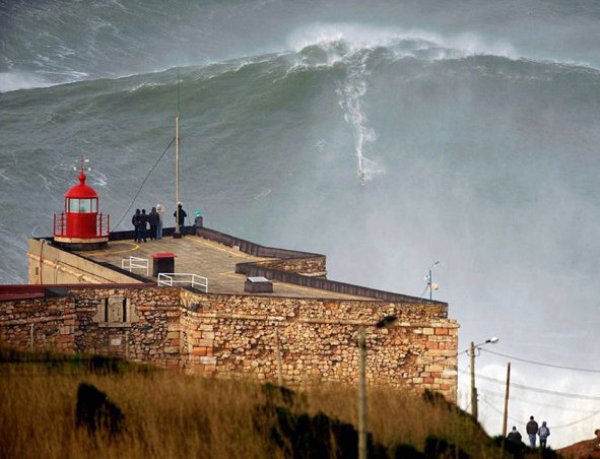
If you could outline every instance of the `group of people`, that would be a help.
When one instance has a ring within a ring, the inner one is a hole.
[[[159,203],[147,214],[145,209],[136,209],[135,213],[132,218],[132,224],[134,227],[134,238],[135,242],[147,242],[147,239],[154,240],[162,240],[165,209],[163,205]],[[185,221],[187,214],[183,208],[182,203],[178,203],[177,209],[173,212],[173,216],[178,223],[181,235],[185,235]],[[194,229],[202,227],[202,216],[198,210],[193,224]]]
[[[535,416],[530,416],[530,420],[526,425],[526,431],[528,435],[531,449],[536,447],[537,436],[539,439],[540,447],[545,448],[547,443],[547,439],[550,435],[550,431],[545,420],[540,427],[533,417]],[[523,438],[514,425],[512,431],[507,435],[507,439],[515,443],[520,444]]]

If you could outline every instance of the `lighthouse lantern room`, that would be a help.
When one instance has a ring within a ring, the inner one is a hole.
[[[85,183],[87,178],[84,172],[84,165],[87,161],[82,158],[80,168],[79,183],[68,190],[64,197],[64,212],[54,215],[54,241],[62,245],[78,250],[94,250],[105,245],[109,238],[110,217],[98,212],[99,206],[98,195],[94,189]]]

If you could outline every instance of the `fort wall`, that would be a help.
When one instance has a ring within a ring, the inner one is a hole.
[[[447,318],[447,306],[443,304],[404,304],[399,302],[294,298],[252,295],[206,294],[180,289],[127,286],[72,286],[64,289],[64,295],[0,301],[0,341],[21,348],[55,349],[68,352],[91,352],[121,356],[136,361],[150,362],[165,367],[176,367],[190,373],[222,377],[248,377],[293,386],[324,382],[356,384],[358,353],[355,336],[362,325],[367,328],[368,363],[367,376],[369,384],[411,388],[417,392],[427,389],[438,391],[451,400],[456,400],[457,323]],[[390,313],[398,316],[397,324],[388,329],[377,329],[372,325]]]
[[[442,305],[418,305],[372,301],[302,299],[231,295],[201,295],[183,291],[182,296],[182,362],[183,367],[190,372],[226,375],[244,374],[266,381],[278,381],[288,385],[303,385],[321,381],[353,384],[357,381],[358,353],[356,338],[361,325],[367,328],[367,346],[369,350],[367,377],[370,384],[412,388],[417,391],[428,389],[437,391],[454,401],[456,396],[456,355],[458,326],[455,321],[447,319],[447,308]],[[397,315],[397,323],[390,329],[378,329],[373,325],[386,315]]]
[[[29,272],[29,284],[64,284],[89,283],[93,284],[112,283],[128,283],[137,281],[130,273],[121,273],[113,267],[107,267],[49,244],[45,239],[29,239],[28,244]]]

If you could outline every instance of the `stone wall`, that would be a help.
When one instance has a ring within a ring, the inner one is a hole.
[[[358,356],[355,337],[361,325],[367,327],[368,364],[367,377],[370,384],[407,387],[417,391],[432,389],[452,400],[456,400],[457,323],[447,318],[447,307],[444,303],[410,304],[375,301],[284,298],[270,296],[201,294],[185,290],[150,287],[109,287],[71,286],[62,297],[0,301],[0,341],[22,348],[53,348],[68,352],[94,352],[121,356],[132,360],[149,362],[166,367],[179,367],[188,372],[226,377],[243,376],[299,387],[321,381],[356,384]],[[394,314],[399,318],[393,328],[377,330],[373,325],[383,317]]]
[[[22,349],[56,350],[69,353],[73,352],[74,346],[74,336],[76,317],[73,301],[67,297],[61,298],[40,298],[6,301],[0,302],[0,342]]]
[[[283,271],[295,272],[296,273],[307,276],[326,276],[327,273],[326,268],[326,257],[322,256],[314,256],[316,257],[294,258],[290,258],[278,260],[268,260],[254,263],[254,264],[271,268]]]
[[[78,352],[109,354],[137,361],[152,362],[160,366],[179,367],[180,303],[180,292],[176,289],[140,288],[109,288],[71,287],[63,298],[21,299],[0,302],[0,342],[23,349],[54,349],[69,353]],[[108,311],[114,304],[120,311],[115,315]],[[124,318],[123,307],[127,311]]]
[[[77,328],[74,341],[75,349],[80,352],[108,353],[136,361],[150,362],[165,367],[179,367],[180,341],[180,294],[178,289],[152,288],[132,288],[126,289],[114,288],[79,289],[71,293],[77,305]],[[122,313],[112,317],[103,309],[114,302],[118,308],[124,301],[129,315],[124,319]]]
[[[417,391],[428,389],[438,391],[451,400],[456,400],[456,378],[458,326],[455,321],[446,319],[447,307],[441,304],[419,305],[369,301],[303,299],[232,295],[201,295],[182,291],[182,365],[188,371],[226,376],[247,375],[265,381],[279,382],[294,386],[322,381],[355,384],[357,379],[358,351],[356,344],[356,336],[361,325],[367,327],[368,364],[367,377],[370,384],[412,388]],[[398,321],[392,328],[379,330],[374,327],[375,322],[388,315],[397,315]]]

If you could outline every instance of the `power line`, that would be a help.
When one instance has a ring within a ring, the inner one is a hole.
[[[580,419],[566,424],[559,425],[552,427],[555,429],[559,429],[572,426],[588,420],[595,417],[595,416],[600,415],[600,411],[598,411],[590,415]]]
[[[145,177],[136,193],[128,207],[123,214],[118,222],[114,227],[116,229],[121,223],[130,210],[138,196],[145,184],[147,180],[163,158],[175,140],[175,136],[167,146],[161,155],[154,164],[148,173]]]
[[[496,412],[501,415],[503,416],[504,414],[501,410],[497,408],[492,404],[485,399],[486,398],[481,398],[481,402],[482,401]],[[506,416],[514,423],[519,423],[523,421],[514,418],[510,416]]]
[[[600,411],[597,411],[588,416],[579,419],[565,424],[557,425],[552,426],[552,429],[560,429],[573,426],[580,423],[588,420],[595,417],[595,416],[600,415]],[[503,412],[497,408],[492,404],[483,398],[481,400],[499,414],[503,415]],[[515,423],[520,423],[524,420],[518,420],[510,416],[507,417]]]
[[[523,403],[530,404],[567,411],[589,414],[596,413],[596,411],[590,410],[582,410],[578,409],[570,408],[563,406],[556,405],[535,401],[537,400],[529,400],[521,399],[517,397],[510,396],[510,401],[513,401]],[[496,392],[490,391],[485,391],[484,394],[494,397],[504,398],[506,394],[501,394]]]
[[[583,368],[573,367],[558,365],[536,361],[522,358],[498,352],[487,349],[480,349],[483,351],[495,355],[531,364],[548,367],[567,370],[576,371],[595,373],[600,373],[600,370],[596,369]]]
[[[538,388],[517,383],[511,382],[511,387],[514,387],[535,392],[548,394],[560,396],[570,398],[600,401],[600,397],[582,394],[576,394],[557,391],[546,389]],[[505,385],[506,383],[505,381],[490,377],[482,375],[478,375],[478,377],[495,383]],[[467,372],[459,369],[458,371],[464,374],[470,374]]]

